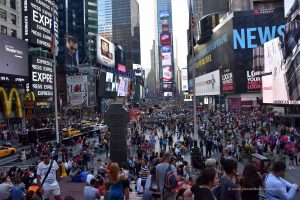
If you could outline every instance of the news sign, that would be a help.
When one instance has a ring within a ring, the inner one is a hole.
[[[171,44],[171,34],[167,32],[165,33],[166,32],[160,34],[160,44],[162,45],[166,45]]]
[[[166,66],[168,67],[163,67],[163,81],[165,82],[172,81],[173,76],[173,72],[171,71],[173,71],[171,66]]]
[[[28,69],[28,48],[26,43],[22,40],[15,38],[2,34],[0,34],[0,55],[1,59],[0,66],[0,82],[6,82],[23,83],[27,81],[28,79],[29,74]]]
[[[162,58],[162,66],[168,66],[172,65],[171,53],[162,53],[161,60]]]
[[[160,13],[160,18],[168,18],[169,16],[169,11],[167,10],[161,10]]]
[[[172,51],[172,49],[171,45],[163,45],[161,48],[161,52],[164,53],[168,53]]]
[[[53,96],[53,92],[54,88],[53,86],[54,80],[53,66],[53,62],[51,60],[40,57],[31,56],[30,60],[30,64],[31,68],[30,67],[31,75],[31,89],[34,93],[36,97],[46,97]]]
[[[108,67],[112,67],[115,68],[115,45],[111,42],[103,37],[99,34],[97,36],[97,62]]]
[[[78,107],[87,106],[88,104],[88,76],[86,75],[76,75],[72,76],[67,76],[67,80],[66,78],[67,84],[67,100],[68,106],[72,107],[74,106]]]
[[[51,47],[51,34],[52,18],[54,12],[54,28],[55,34],[56,39],[58,39],[58,9],[57,5],[55,1],[49,0],[23,0],[23,34],[24,40],[33,45],[41,46],[50,49]],[[53,13],[53,9],[54,7],[54,11]]]

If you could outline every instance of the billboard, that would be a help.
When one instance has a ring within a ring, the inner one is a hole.
[[[119,76],[119,80],[118,87],[117,96],[123,96],[121,97],[127,96],[128,92],[128,78],[120,77]]]
[[[298,50],[293,58],[289,62],[284,60],[284,54],[283,56],[284,49],[281,44],[282,44],[282,38],[279,37],[266,43],[265,44],[265,73],[270,74],[262,77],[262,83],[263,103],[272,104],[300,104],[300,80],[299,82],[300,75],[299,71],[300,61],[300,51]]]
[[[298,0],[284,0],[284,11],[285,17],[287,17],[291,11],[291,7],[292,8],[294,4],[296,4]],[[298,2],[299,5],[300,2]]]
[[[166,45],[171,44],[171,34],[168,32],[164,32],[160,34],[160,43],[161,45],[165,45],[166,43]]]
[[[168,66],[172,65],[171,53],[161,53],[162,61],[162,66]]]
[[[54,24],[54,28],[56,40],[58,39],[58,9],[57,5],[55,1],[49,0],[23,0],[23,34],[24,40],[33,45],[40,46],[50,49],[51,47],[51,33],[52,17],[55,20]],[[51,16],[53,15],[52,8],[54,8],[54,17]]]
[[[173,75],[173,71],[171,66],[166,66],[168,67],[164,67],[162,68],[163,76],[163,81],[166,82],[172,81]]]
[[[196,78],[195,81],[195,92],[196,96],[200,96],[215,95],[220,95],[220,74],[219,70],[216,70],[216,71],[206,74]]]
[[[80,107],[88,106],[88,76],[86,75],[76,75],[72,76],[68,76],[66,77],[67,87],[67,103],[69,107],[77,107],[82,108]]]
[[[28,74],[29,76],[28,67],[28,48],[26,42],[23,41],[19,39],[15,38],[2,34],[0,34],[0,55],[1,59],[0,70],[0,82],[19,83],[23,83],[28,81]]]
[[[66,35],[65,38],[65,72],[70,73],[74,73],[78,72],[79,61],[78,48],[78,41],[76,37],[70,35]]]
[[[31,89],[34,93],[36,97],[46,97],[53,96],[54,89],[53,85],[54,81],[53,62],[50,60],[45,58],[32,56],[30,58],[30,65],[31,77],[30,75],[31,80],[30,87]]]
[[[182,68],[181,71],[181,79],[182,91],[188,91],[188,73],[187,68]]]
[[[160,13],[160,18],[168,18],[169,16],[169,11],[167,10],[161,10]]]
[[[15,105],[15,116],[19,118],[22,118],[23,114],[22,113],[22,104],[20,99],[20,95],[17,89],[13,87],[13,88],[10,89],[10,91],[5,88],[1,86],[0,87],[0,99],[2,103],[3,107],[3,115],[8,118],[11,117],[12,112],[14,108],[13,105]],[[15,103],[12,102],[15,101]]]
[[[111,42],[103,37],[99,34],[97,36],[97,62],[101,64],[106,66],[115,68],[115,45]]]
[[[126,52],[124,47],[118,44],[114,47],[116,48],[115,51],[115,62],[118,66],[118,64],[125,65],[126,65],[125,61],[126,57]]]
[[[126,66],[119,64],[117,64],[117,68],[119,71],[126,72]]]
[[[168,53],[172,51],[172,46],[170,45],[164,45],[162,46],[161,47],[161,53]]]
[[[87,81],[88,85],[88,106],[96,106],[96,78],[92,76],[88,76],[88,83]]]
[[[162,32],[169,32],[169,25],[168,21],[164,21],[163,23],[162,21]]]
[[[173,95],[173,93],[171,92],[164,92],[164,97],[172,97]]]

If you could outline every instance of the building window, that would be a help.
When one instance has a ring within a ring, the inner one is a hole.
[[[10,0],[10,6],[12,9],[16,9],[16,1],[14,0]]]
[[[6,0],[0,0],[0,3],[6,5]]]
[[[7,17],[6,10],[4,10],[0,8],[0,17],[5,20],[7,20]]]
[[[16,25],[16,15],[12,14],[11,15],[11,20],[12,24]]]
[[[11,29],[11,36],[16,38],[17,36],[17,31],[13,29]]]
[[[3,25],[1,25],[1,33],[6,34],[7,34],[7,27]]]

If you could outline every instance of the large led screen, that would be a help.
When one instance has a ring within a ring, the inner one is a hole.
[[[0,34],[0,55],[1,59],[0,66],[0,82],[10,82],[23,83],[27,81],[28,79],[29,72],[28,71],[28,48],[26,42],[23,41],[3,34]]]
[[[115,68],[115,45],[111,42],[98,34],[97,37],[97,62],[101,64],[106,66]]]
[[[58,9],[57,5],[55,1],[49,0],[23,0],[23,34],[24,40],[33,45],[40,46],[50,49],[51,47],[51,32],[52,20],[54,17],[54,26],[55,36],[58,40]],[[52,10],[54,7],[54,13]]]

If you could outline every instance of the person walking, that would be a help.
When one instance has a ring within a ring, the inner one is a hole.
[[[56,200],[61,200],[60,191],[60,187],[57,181],[61,174],[59,170],[59,167],[56,161],[52,159],[50,159],[50,157],[49,153],[45,152],[42,156],[43,161],[38,164],[37,171],[37,182],[40,189],[39,189],[42,194],[43,198],[43,199],[47,200],[51,197],[49,196],[54,196]]]

